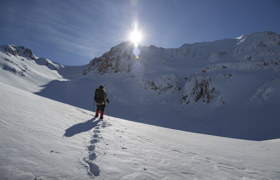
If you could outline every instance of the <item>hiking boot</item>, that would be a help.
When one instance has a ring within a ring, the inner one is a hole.
[[[101,111],[100,118],[101,119],[103,119],[104,111]]]

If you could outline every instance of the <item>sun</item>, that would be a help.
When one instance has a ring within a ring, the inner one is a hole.
[[[142,33],[138,30],[137,25],[136,23],[135,26],[134,30],[130,32],[129,38],[131,42],[133,42],[136,47],[138,46],[138,45],[142,40]]]
[[[142,39],[142,35],[141,32],[140,32],[136,30],[136,32],[134,29],[134,31],[130,33],[130,41],[134,43],[135,44],[136,44],[140,43]]]

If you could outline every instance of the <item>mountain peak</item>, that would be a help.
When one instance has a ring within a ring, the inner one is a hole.
[[[124,42],[120,44],[111,48],[110,51],[107,52],[100,57],[98,58],[94,58],[86,67],[83,72],[84,75],[93,70],[95,70],[100,74],[108,73],[129,72],[131,71],[131,69],[133,61],[132,60],[136,58],[133,54],[133,50],[134,46],[132,43],[128,42]]]
[[[257,32],[246,35],[241,36],[237,38],[239,40],[238,44],[244,43],[251,44],[251,45],[254,44],[258,46],[260,46],[259,42],[260,44],[261,42],[261,46],[276,45],[280,45],[280,35],[277,34],[273,32],[269,31],[265,31],[263,32]]]
[[[6,55],[11,56],[15,56],[17,60],[18,58],[24,61],[24,57],[25,58],[29,60],[33,60],[39,65],[44,65],[48,67],[48,68],[52,70],[56,70],[63,66],[50,60],[46,58],[40,58],[33,54],[31,49],[27,48],[23,46],[7,45],[3,45],[1,46],[0,47],[0,51],[1,51]],[[24,64],[22,68],[20,64],[21,63],[18,63],[12,62],[16,59],[7,61],[7,62],[11,62],[5,65],[6,69],[12,70],[14,72],[24,70],[28,67],[25,65]],[[17,69],[19,70],[14,70]],[[23,74],[25,73],[20,73]]]
[[[17,56],[21,56],[35,60],[39,58],[33,54],[31,50],[32,49],[26,48],[23,46],[18,46],[18,47],[14,45],[3,45],[5,46],[0,46],[0,48],[3,52],[12,54],[13,55]]]

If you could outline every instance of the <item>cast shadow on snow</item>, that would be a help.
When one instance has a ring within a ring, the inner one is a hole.
[[[98,84],[94,84],[91,79],[82,79],[84,80],[76,81],[62,81],[56,80],[52,81],[45,85],[41,86],[43,88],[40,92],[36,92],[35,94],[55,100],[64,103],[84,109],[91,110],[90,108],[92,107],[93,101],[94,91]]]
[[[77,134],[88,131],[92,129],[98,125],[98,123],[102,120],[100,119],[96,120],[96,118],[93,118],[89,120],[88,121],[76,124],[65,130],[65,132],[63,136],[67,137],[71,137]]]

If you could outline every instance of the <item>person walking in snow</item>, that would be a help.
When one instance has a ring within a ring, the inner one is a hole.
[[[95,91],[94,99],[96,103],[97,108],[96,112],[95,117],[98,117],[99,115],[99,111],[100,113],[100,119],[103,119],[104,111],[106,104],[107,102],[109,105],[109,99],[107,97],[107,93],[106,95],[105,89],[103,85],[100,85]]]

